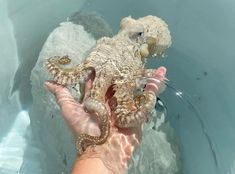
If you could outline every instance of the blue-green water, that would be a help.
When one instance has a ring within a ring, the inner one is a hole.
[[[167,111],[166,118],[174,129],[179,141],[182,166],[182,174],[235,174],[235,132],[234,88],[235,82],[233,77],[234,71],[235,55],[234,50],[235,32],[234,11],[235,3],[230,0],[218,1],[208,0],[204,1],[182,0],[148,0],[144,1],[136,0],[95,0],[80,1],[76,0],[62,1],[26,0],[17,1],[9,0],[0,0],[0,56],[1,60],[0,69],[1,74],[0,101],[0,139],[2,144],[16,121],[16,116],[23,109],[28,110],[32,105],[31,83],[30,78],[31,71],[35,65],[43,45],[51,31],[58,26],[60,22],[67,21],[67,17],[80,10],[94,11],[102,16],[112,29],[114,34],[118,31],[120,19],[130,15],[136,18],[150,14],[161,17],[168,23],[172,36],[173,43],[167,54],[166,58],[159,60],[150,60],[147,66],[152,68],[162,65],[166,66],[168,70],[169,87],[160,97]],[[64,126],[56,116],[59,126],[54,130],[40,129],[45,125],[50,125],[55,123],[46,119],[38,119],[31,116],[31,127],[26,135],[26,139],[30,139],[26,147],[26,151],[22,158],[26,162],[22,162],[21,173],[30,173],[32,169],[37,169],[38,173],[54,173],[53,170],[62,172],[67,171],[72,160],[72,156],[66,156],[70,146],[66,149],[59,147],[62,153],[58,154],[52,147],[56,146],[57,141],[67,141],[66,132],[58,139],[59,128]],[[2,158],[7,145],[0,144],[0,170],[5,172],[3,162],[6,164],[6,158]],[[46,157],[46,151],[53,151],[54,156]],[[52,136],[43,136],[50,131]],[[46,166],[47,161],[42,159],[47,159],[51,167]],[[172,86],[178,90],[172,90]],[[15,91],[14,95],[10,94]]]

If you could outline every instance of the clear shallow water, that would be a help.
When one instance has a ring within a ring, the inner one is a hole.
[[[168,112],[167,117],[179,132],[181,132],[180,137],[178,137],[182,140],[186,137],[183,137],[185,133],[183,132],[188,131],[190,131],[190,127],[189,129],[183,129],[182,127],[182,123],[184,119],[188,119],[184,117],[191,117],[192,120],[194,120],[194,124],[196,124],[198,128],[198,132],[202,135],[201,139],[203,140],[207,149],[206,153],[208,154],[209,160],[206,165],[212,165],[216,173],[219,173],[220,168],[219,170],[220,165],[218,159],[218,154],[217,150],[215,146],[215,142],[212,139],[205,125],[202,114],[197,107],[192,97],[187,94],[184,93],[174,87],[175,86],[168,85],[167,88],[166,95],[171,95],[173,99],[174,103],[174,105],[176,105],[180,111],[175,113],[171,111]],[[190,148],[195,148],[193,144],[181,144],[181,149],[184,153],[185,150],[186,152],[187,146],[193,146],[188,148],[192,149]],[[188,160],[183,157],[183,161]],[[196,153],[200,153],[200,151],[196,151]],[[195,138],[197,137],[193,137],[191,138]]]
[[[0,12],[0,33],[3,39],[0,39],[0,47],[4,48],[0,55],[2,61],[1,66],[1,81],[6,82],[1,87],[1,111],[0,130],[1,140],[7,133],[13,124],[17,114],[21,109],[17,104],[20,102],[23,108],[28,108],[32,101],[30,90],[30,72],[36,61],[40,50],[49,33],[57,26],[59,22],[66,21],[66,18],[81,7],[86,10],[93,10],[103,15],[105,19],[112,27],[114,33],[117,31],[120,19],[125,16],[131,15],[137,17],[151,14],[159,16],[166,20],[169,25],[173,38],[173,44],[166,59],[157,61],[152,60],[147,66],[154,67],[164,65],[168,68],[168,77],[171,81],[170,84],[180,90],[183,94],[184,100],[178,97],[169,88],[161,97],[167,109],[167,118],[175,129],[180,141],[181,152],[183,164],[183,173],[190,174],[209,174],[220,173],[230,174],[234,173],[234,158],[235,137],[234,133],[235,111],[233,105],[235,96],[234,89],[235,80],[233,80],[234,68],[234,59],[235,55],[233,47],[235,39],[233,32],[235,29],[235,24],[233,19],[235,3],[229,0],[221,1],[182,1],[176,0],[169,2],[161,0],[157,1],[150,0],[148,1],[107,1],[103,0],[82,2],[82,1],[71,2],[65,1],[18,1],[8,0],[6,1],[0,0]],[[8,94],[10,93],[11,81],[16,70],[17,70],[14,82],[15,84],[13,89],[21,91],[19,101],[16,92],[15,97],[8,99]],[[35,150],[33,155],[27,152],[27,156],[33,156],[31,159],[37,161],[36,156],[42,152]],[[69,160],[61,155],[53,157],[55,159],[63,157],[64,161]],[[35,135],[33,131],[33,137],[41,137],[41,135]],[[20,65],[17,71],[18,61]],[[28,149],[32,148],[35,146],[29,146]],[[36,123],[32,126],[36,127]]]

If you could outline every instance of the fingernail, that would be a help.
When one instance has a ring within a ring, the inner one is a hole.
[[[163,67],[159,67],[157,70],[157,74],[161,76],[165,76],[166,72],[167,71],[165,67],[161,66]]]

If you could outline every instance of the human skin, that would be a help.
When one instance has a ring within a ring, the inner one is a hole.
[[[142,124],[136,127],[130,128],[117,128],[114,124],[114,120],[112,120],[112,112],[114,108],[112,106],[112,101],[113,91],[109,91],[106,97],[107,99],[106,107],[109,108],[109,114],[111,118],[111,129],[110,134],[107,140],[104,144],[100,145],[93,146],[89,146],[83,154],[77,158],[72,169],[72,174],[90,174],[95,172],[97,174],[121,174],[125,173],[132,156],[135,149],[141,141],[142,131]],[[76,137],[83,133],[86,133],[95,136],[99,136],[100,132],[97,122],[91,114],[86,112],[83,107],[83,103],[78,103],[72,96],[66,87],[52,82],[46,82],[45,86],[50,92],[54,94],[59,105],[61,109],[62,114],[66,122]],[[162,87],[164,82],[166,71],[166,67],[161,67],[156,70],[152,78],[148,79],[148,82],[144,90],[153,92],[158,96]],[[88,79],[85,86],[85,99],[89,94],[89,92],[92,86],[92,82],[94,78],[92,74]],[[133,109],[137,109],[134,106]]]

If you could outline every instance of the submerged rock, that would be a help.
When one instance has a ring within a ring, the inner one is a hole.
[[[44,87],[44,81],[51,79],[43,67],[43,60],[52,56],[56,55],[60,56],[67,55],[71,58],[73,63],[77,64],[85,57],[86,53],[95,43],[95,39],[85,31],[83,27],[69,22],[63,23],[51,33],[43,47],[38,60],[31,74],[31,78],[33,101],[32,107],[30,109],[29,114],[31,122],[33,142],[33,146],[35,146],[41,151],[38,155],[37,160],[41,162],[42,174],[57,173],[69,173],[75,157],[76,153],[73,138],[64,121],[61,115],[57,104],[53,95],[48,92]]]

